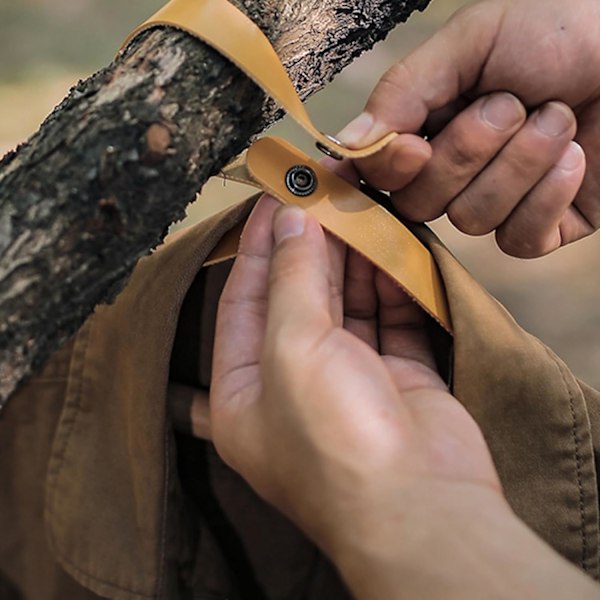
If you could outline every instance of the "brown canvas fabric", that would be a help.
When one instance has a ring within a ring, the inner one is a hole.
[[[256,497],[244,482],[221,462],[211,445],[173,432],[165,400],[168,380],[208,387],[216,305],[229,265],[200,270],[201,264],[222,235],[249,212],[250,202],[200,224],[140,262],[127,288],[112,306],[100,307],[70,344],[50,361],[43,373],[18,392],[0,418],[0,574],[15,597],[44,600],[105,597],[123,600],[158,598],[341,600],[348,597],[331,566],[292,524]],[[489,444],[509,500],[515,511],[558,551],[597,579],[598,575],[598,495],[594,443],[600,447],[600,401],[597,393],[577,381],[557,357],[518,326],[506,311],[477,284],[430,232],[419,232],[433,252],[446,285],[455,332],[453,391],[477,420]]]
[[[443,274],[448,295],[455,333],[454,352],[453,391],[480,425],[491,451],[508,499],[518,515],[568,559],[598,578],[598,491],[588,407],[597,412],[598,396],[588,388],[584,390],[561,360],[538,340],[522,330],[506,310],[478,285],[437,239],[428,234],[429,245]]]

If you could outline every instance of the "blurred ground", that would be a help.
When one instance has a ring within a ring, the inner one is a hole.
[[[78,78],[85,76],[108,62],[128,31],[161,4],[161,0],[64,0],[0,0],[0,155],[34,132],[43,118]],[[600,387],[600,305],[595,296],[600,290],[597,274],[600,270],[600,235],[566,248],[549,257],[533,261],[517,261],[499,253],[491,238],[475,239],[458,234],[443,220],[433,225],[446,243],[479,280],[510,309],[520,323],[554,349],[578,375],[596,387]],[[425,13],[416,15],[370,53],[363,56],[322,93],[310,101],[309,110],[323,130],[335,132],[360,111],[370,90],[384,70],[438,27],[462,2],[458,0],[435,0]],[[189,219],[194,220],[245,192],[217,182],[207,185],[201,198],[190,209]],[[307,150],[311,147],[307,139],[292,125],[284,124],[276,127],[273,133],[284,135]]]

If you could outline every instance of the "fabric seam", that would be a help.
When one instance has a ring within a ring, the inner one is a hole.
[[[168,519],[168,508],[169,486],[171,474],[171,467],[169,463],[170,459],[170,441],[169,428],[165,425],[164,438],[164,453],[165,469],[163,481],[163,492],[161,518],[161,531],[160,542],[159,567],[157,587],[159,597],[163,595],[165,582],[166,550],[166,543]],[[165,419],[165,424],[168,423],[168,410]]]
[[[71,406],[73,412],[64,434],[64,440],[55,455],[57,463],[52,470],[48,470],[48,478],[52,479],[51,492],[48,497],[48,501],[46,505],[46,512],[48,516],[55,516],[55,481],[60,474],[64,465],[64,458],[71,439],[72,432],[78,419],[81,406],[82,391],[84,383],[85,359],[89,346],[93,321],[90,321],[87,326],[81,347],[74,358],[81,362],[79,373],[73,376],[78,376],[78,380]],[[53,548],[61,563],[64,567],[88,580],[145,598],[152,598],[154,594],[148,594],[142,591],[122,586],[114,582],[101,579],[75,565],[59,550],[51,526],[47,531]],[[72,379],[70,374],[68,379]]]
[[[586,564],[588,557],[588,544],[586,528],[586,515],[585,504],[586,494],[583,486],[582,469],[582,461],[578,431],[577,415],[575,409],[575,404],[573,394],[571,388],[568,384],[563,370],[560,364],[554,355],[542,344],[538,341],[540,345],[556,367],[559,373],[564,386],[567,391],[569,399],[569,406],[572,423],[571,431],[574,447],[574,458],[577,482],[579,494],[579,509],[581,528],[581,550],[582,554],[580,564],[581,568],[587,572]]]

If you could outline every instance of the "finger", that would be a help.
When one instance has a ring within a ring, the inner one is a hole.
[[[348,159],[338,160],[328,157],[324,157],[319,160],[319,164],[323,166],[351,184],[355,187],[358,187],[360,180],[360,175],[356,169],[353,161]]]
[[[330,312],[333,323],[337,326],[342,326],[343,322],[344,286],[344,277],[347,246],[340,240],[334,236],[326,233],[325,236],[327,247],[328,263],[329,265],[326,271],[329,282],[330,296]],[[358,185],[359,177],[351,161],[338,161],[324,156],[319,162],[324,166],[344,179],[355,185]],[[327,263],[323,266],[327,267]]]
[[[560,247],[563,243],[560,226],[567,210],[575,198],[585,173],[585,156],[581,147],[575,142],[571,142],[559,161],[520,203],[506,221],[497,230],[496,239],[499,246],[506,254],[522,258],[533,258],[544,255]]]
[[[600,154],[599,150],[600,130],[600,120],[598,116],[600,112],[600,99],[578,112],[578,134],[576,140],[583,148],[588,158],[588,168],[582,186],[572,209],[567,210],[568,220],[561,226],[563,241],[569,243],[589,235],[600,228]]]
[[[451,222],[462,232],[473,235],[484,235],[499,227],[508,217],[519,203],[557,162],[562,156],[576,132],[576,120],[572,110],[567,105],[557,102],[550,102],[532,114],[525,125],[514,136],[495,159],[452,201],[447,210]],[[544,221],[552,217],[541,212],[535,218],[541,224],[531,223],[538,233]],[[556,194],[553,194],[553,200],[558,201]]]
[[[499,93],[478,100],[461,113],[432,141],[433,157],[413,182],[403,189],[397,191],[392,194],[392,201],[397,210],[404,216],[414,221],[420,222],[435,219],[445,212],[447,206],[454,197],[461,192],[496,155],[525,122],[527,112],[515,96],[505,93]]]
[[[170,413],[174,428],[178,431],[182,433],[190,434],[200,439],[211,440],[208,391],[181,384],[174,382],[169,382],[167,393],[167,399]]]
[[[441,108],[432,112],[428,117],[426,122],[423,128],[423,132],[429,139],[433,139],[437,135],[459,114],[467,108],[472,103],[464,97],[461,97],[456,100]]]
[[[329,329],[334,328],[330,305],[330,290],[329,267],[325,235],[315,218],[296,206],[281,206],[273,219],[273,235],[275,242],[270,264],[268,300],[269,304],[265,345],[265,356],[272,356],[284,348],[288,350],[292,346],[294,353],[309,352],[312,345]]]
[[[272,247],[272,220],[279,203],[271,197],[263,196],[251,214],[243,232],[237,257],[220,299],[216,325],[212,383],[211,394],[215,408],[238,394],[252,378],[252,369],[257,367],[261,353],[266,321],[269,265]]]
[[[348,250],[344,287],[344,328],[377,351],[379,347],[377,325],[377,317],[378,301],[375,286],[375,267],[365,258],[353,250]]]
[[[441,29],[402,61],[393,66],[382,78],[372,92],[363,113],[344,129],[345,141],[353,147],[361,147],[380,138],[388,132],[417,133],[430,113],[445,106],[476,85],[488,58],[501,23],[503,3],[486,2],[460,11]]]
[[[327,274],[329,282],[330,310],[333,323],[337,326],[342,326],[344,318],[344,279],[347,245],[342,241],[331,234],[325,233],[325,237],[327,249],[328,265]]]
[[[336,237],[326,232],[325,233],[327,244],[330,268],[328,272],[330,284],[330,295],[331,299],[330,303],[331,313],[334,324],[341,327],[343,323],[344,303],[344,279],[347,245]],[[329,157],[323,157],[319,162],[320,164],[358,188],[359,182],[359,175],[353,165],[352,161],[348,160],[339,161]]]
[[[434,357],[426,330],[426,326],[429,318],[421,308],[393,281],[379,270],[375,277],[375,281],[379,305],[379,341],[381,354],[417,361],[429,368],[435,370],[436,366]]]
[[[586,237],[597,231],[598,227],[593,225],[586,217],[577,205],[577,199],[586,193],[580,188],[579,192],[573,204],[569,206],[559,224],[559,228],[562,246],[566,245]]]
[[[210,422],[210,408],[208,392],[201,390],[196,390],[195,389],[191,408],[192,428],[192,433],[197,438],[207,440],[212,440],[212,434]]]
[[[413,180],[431,158],[432,150],[429,144],[421,137],[411,134],[401,134],[395,138],[384,148],[374,155],[356,162],[359,171],[363,179],[373,187],[387,191],[399,189],[405,186]],[[337,137],[344,143],[344,135],[342,131]]]

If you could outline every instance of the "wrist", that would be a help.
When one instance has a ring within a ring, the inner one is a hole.
[[[383,598],[387,600],[421,598],[450,600],[455,598],[463,600],[488,597],[511,600],[518,598],[543,597],[547,598],[578,597],[598,592],[594,583],[550,548],[516,517],[501,494],[491,488],[470,484],[453,484],[443,482],[407,490],[403,494],[401,510],[362,519],[344,535],[340,535],[333,546],[332,557],[357,600],[369,600]]]
[[[425,586],[430,594],[431,580],[439,580],[447,589],[449,573],[437,572],[441,566],[444,571],[459,560],[456,545],[478,533],[472,529],[481,527],[484,521],[508,519],[511,512],[504,499],[497,491],[472,484],[455,484],[443,482],[412,485],[400,491],[394,500],[395,506],[389,506],[387,512],[378,507],[377,514],[364,512],[333,541],[331,556],[358,600],[383,597],[392,600],[394,590],[402,589],[407,598],[413,598],[407,591],[407,583],[415,589],[414,597],[436,597],[425,594]]]

